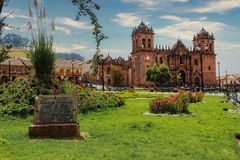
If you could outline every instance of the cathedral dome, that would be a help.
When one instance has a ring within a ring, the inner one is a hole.
[[[180,39],[178,39],[176,43],[171,47],[172,50],[176,50],[176,49],[181,47],[185,49],[186,49],[186,47]]]

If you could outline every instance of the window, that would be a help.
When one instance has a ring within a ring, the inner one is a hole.
[[[197,64],[198,66],[198,60],[196,58],[194,62],[196,66]]]
[[[151,39],[148,39],[148,48],[151,48]]]
[[[211,70],[211,66],[209,66],[208,68],[209,72]]]
[[[205,51],[208,51],[209,48],[207,43],[205,43]]]
[[[182,55],[180,58],[180,64],[183,64],[184,62]]]
[[[145,39],[143,37],[142,42],[142,47],[145,48]]]
[[[111,68],[109,66],[107,69],[107,74],[111,74],[110,73]]]
[[[149,68],[149,65],[147,65],[147,68]]]
[[[163,64],[163,60],[161,56],[160,59],[160,64]]]
[[[212,51],[212,44],[210,44],[210,51]]]

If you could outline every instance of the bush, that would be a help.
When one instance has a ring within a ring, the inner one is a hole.
[[[80,113],[87,113],[93,111],[97,111],[109,108],[114,108],[122,106],[126,103],[125,102],[124,98],[115,96],[115,95],[110,93],[106,93],[92,92],[88,90],[83,90],[85,91],[80,91],[79,100],[78,102],[79,110]],[[84,92],[86,93],[83,93]]]
[[[193,92],[188,92],[189,97],[190,101],[190,103],[193,103],[202,102],[205,95],[204,92],[199,92],[191,93]]]
[[[38,95],[59,94],[63,94],[72,95],[77,97],[79,109],[80,113],[86,113],[92,111],[97,111],[102,110],[108,108],[114,108],[122,106],[125,102],[124,98],[121,98],[109,93],[103,93],[95,92],[87,88],[83,88],[68,81],[61,83],[55,80],[51,81],[53,85],[49,86],[44,84],[39,84],[35,80],[28,77],[23,78],[18,78],[14,81],[5,84],[0,87],[0,114],[12,115],[16,116],[25,117],[33,112],[35,97]]]
[[[158,114],[161,113],[177,114],[182,113],[190,113],[188,109],[189,103],[189,98],[187,94],[182,92],[182,93],[177,94],[169,96],[170,97],[158,97],[151,101],[150,101],[149,105],[151,114],[152,113]]]
[[[9,144],[7,140],[2,138],[0,138],[0,143],[1,145],[5,145]]]

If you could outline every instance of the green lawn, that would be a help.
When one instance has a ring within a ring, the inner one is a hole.
[[[198,115],[197,116],[185,117],[161,117],[143,116],[142,112],[148,112],[148,100],[130,99],[126,100],[126,105],[122,108],[84,115],[79,116],[81,131],[87,132],[92,136],[86,140],[56,140],[52,139],[42,140],[35,140],[29,139],[27,135],[28,127],[32,122],[32,117],[25,119],[0,120],[0,138],[8,139],[9,145],[0,145],[0,160],[8,159],[13,160],[23,159],[22,160],[34,159],[39,160],[61,159],[66,160],[76,159],[77,160],[81,159],[86,160],[94,159],[98,160],[107,159],[111,160],[115,159],[138,160],[153,160],[157,159],[162,160],[168,159],[191,160],[203,160],[214,159],[219,160],[240,159],[240,149],[236,144],[234,137],[234,133],[240,130],[240,114],[234,114],[223,112],[223,107],[232,107],[231,103],[225,104],[220,103],[222,98],[209,96],[204,99],[206,103],[202,104],[191,104],[190,110]]]

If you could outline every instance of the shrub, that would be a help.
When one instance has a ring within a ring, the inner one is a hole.
[[[188,109],[189,103],[189,98],[187,94],[182,92],[182,93],[177,94],[169,96],[170,97],[158,97],[151,101],[150,101],[149,105],[151,114],[152,113],[158,114],[161,113],[177,114],[182,113],[190,113]]]
[[[202,102],[204,97],[204,92],[199,92],[191,93],[193,92],[188,92],[189,97],[190,101],[190,103],[193,103]]]
[[[82,113],[87,113],[93,111],[97,111],[109,108],[114,108],[119,107],[125,104],[125,102],[124,98],[115,96],[114,94],[108,93],[102,93],[87,91],[85,90],[81,92],[90,92],[88,93],[80,93],[79,98],[78,104],[79,108],[79,112]]]
[[[2,138],[0,138],[0,143],[1,145],[5,145],[9,144],[7,140]]]

